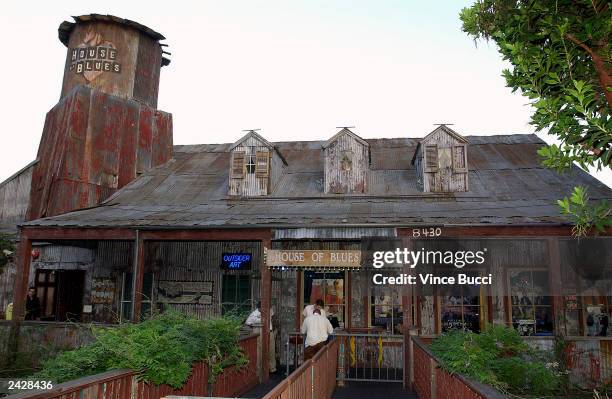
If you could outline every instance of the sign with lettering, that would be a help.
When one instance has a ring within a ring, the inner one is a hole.
[[[266,255],[266,263],[268,267],[329,268],[359,268],[361,264],[361,251],[357,250],[267,250]]]
[[[222,259],[221,268],[224,270],[250,270],[252,262],[252,253],[222,253]]]
[[[86,35],[84,41],[78,47],[70,49],[70,64],[69,69],[75,73],[83,76],[88,82],[90,82],[105,72],[117,73],[121,73],[121,64],[117,61],[118,57],[118,51],[113,43],[104,40],[99,33],[95,33],[93,30],[89,30]]]
[[[92,286],[90,296],[90,300],[92,304],[111,304],[113,303],[115,287],[114,281],[112,279],[104,278],[92,278]]]

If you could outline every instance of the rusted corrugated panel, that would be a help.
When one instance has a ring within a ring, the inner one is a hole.
[[[204,318],[221,314],[222,282],[223,275],[250,274],[250,271],[222,271],[220,267],[223,252],[247,252],[253,254],[252,265],[258,265],[261,257],[261,245],[256,242],[150,242],[146,248],[146,263],[156,274],[157,284],[161,281],[213,281],[212,304],[208,305],[200,304],[169,305],[175,309]],[[251,283],[252,298],[248,306],[252,308],[259,298],[255,295],[259,292],[259,280],[253,279]]]
[[[136,99],[152,107],[157,107],[157,93],[162,62],[162,51],[157,38],[132,25],[111,19],[102,20],[94,17],[83,21],[76,17],[76,24],[72,24],[68,30],[61,30],[65,35],[67,51],[61,97],[65,96],[78,85],[86,85],[115,96],[128,99]],[[79,56],[79,52],[93,50],[93,55]],[[103,55],[99,49],[105,49]]]
[[[32,191],[30,196],[29,219],[63,213],[76,209],[94,206],[100,203],[116,190],[136,178],[137,174],[166,161],[172,157],[172,134],[171,115],[152,109],[145,104],[121,99],[80,85],[48,113],[38,155],[39,163],[34,167],[32,179]],[[147,135],[154,130],[156,135]],[[156,118],[145,118],[155,114]],[[150,155],[155,148],[155,155]],[[138,152],[135,147],[138,142]]]

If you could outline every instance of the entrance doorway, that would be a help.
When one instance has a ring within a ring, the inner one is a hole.
[[[83,296],[85,276],[85,271],[81,270],[48,270],[40,269],[36,271],[35,287],[38,297],[41,303],[41,320],[56,321],[80,321],[83,304]]]
[[[346,295],[345,272],[326,272],[304,271],[304,292],[302,310],[305,305],[315,303],[319,298],[324,301],[326,310],[329,318],[333,326],[344,328],[346,317]]]

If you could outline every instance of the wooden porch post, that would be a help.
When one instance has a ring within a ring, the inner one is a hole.
[[[552,307],[554,324],[553,326],[555,335],[560,336],[566,336],[565,326],[563,324],[564,317],[564,307],[562,291],[561,272],[561,263],[559,249],[559,241],[558,237],[551,237],[547,239],[549,259],[549,282],[552,299]]]
[[[144,277],[145,260],[144,241],[137,229],[136,234],[134,253],[133,287],[132,306],[132,321],[137,322],[141,321],[141,311],[143,283]]]
[[[263,256],[260,264],[261,284],[261,308],[262,330],[261,334],[262,350],[261,349],[262,357],[262,383],[269,381],[269,364],[270,366],[269,351],[270,345],[275,343],[270,343],[270,330],[271,314],[270,314],[272,290],[271,271],[267,266],[265,253],[267,249],[271,249],[271,238],[265,238],[261,240]]]
[[[31,259],[32,244],[31,240],[24,229],[21,229],[20,240],[17,252],[17,264],[14,288],[13,309],[13,320],[16,321],[23,320],[25,315],[25,306],[29,279]]]
[[[413,314],[413,289],[412,285],[407,284],[403,286],[402,299],[403,320],[402,323],[403,329],[402,329],[404,345],[403,344],[404,354],[404,361],[403,368],[404,372],[403,381],[403,385],[404,389],[412,389],[411,382],[411,370],[413,366],[411,363],[411,331],[415,328],[412,322]],[[405,248],[412,249],[412,241],[406,236],[399,241]],[[412,275],[412,270],[408,264],[404,263],[402,266],[402,272],[408,275]]]
[[[19,340],[19,334],[21,322],[25,316],[25,308],[28,286],[30,270],[32,245],[31,240],[24,229],[20,230],[20,239],[17,251],[17,259],[13,298],[13,309],[12,320],[9,332],[7,352],[7,364],[11,364],[16,358],[18,352]]]

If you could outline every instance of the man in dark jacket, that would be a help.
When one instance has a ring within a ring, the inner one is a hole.
[[[36,320],[40,318],[41,311],[41,307],[39,299],[36,295],[36,290],[34,287],[30,287],[28,293],[26,301],[26,309],[25,320]]]

